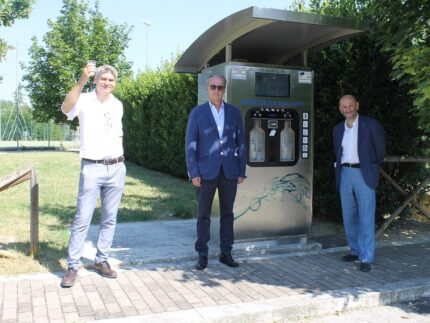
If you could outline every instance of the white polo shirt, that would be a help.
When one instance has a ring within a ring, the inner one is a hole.
[[[80,141],[80,157],[95,160],[114,158],[123,155],[123,147],[120,139],[123,135],[122,123],[123,109],[122,103],[111,94],[107,101],[103,103],[97,99],[96,92],[93,91],[88,93],[81,93],[76,104],[69,113],[65,113],[69,121],[78,116],[79,121]]]

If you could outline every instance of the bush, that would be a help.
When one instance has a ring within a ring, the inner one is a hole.
[[[174,73],[174,65],[173,61],[167,62],[158,70],[139,74],[136,79],[125,79],[118,86],[115,93],[124,105],[124,147],[126,156],[129,160],[145,167],[180,177],[187,177],[184,149],[185,135],[188,115],[197,102],[197,78],[193,75]]]

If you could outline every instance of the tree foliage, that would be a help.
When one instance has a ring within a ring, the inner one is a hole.
[[[16,19],[28,18],[31,12],[31,7],[35,0],[0,0],[0,27],[5,27],[13,25]],[[6,55],[7,51],[11,48],[4,39],[0,38],[0,63]]]
[[[131,74],[131,63],[126,61],[124,50],[128,47],[130,27],[126,24],[118,25],[111,22],[100,13],[98,1],[92,10],[87,1],[71,0],[63,0],[63,6],[56,21],[48,21],[49,30],[43,38],[44,45],[39,45],[37,39],[33,37],[30,51],[30,61],[23,79],[27,81],[26,86],[33,109],[33,115],[36,120],[44,122],[52,120],[57,123],[62,123],[66,120],[60,109],[61,104],[65,96],[79,78],[86,63],[89,59],[96,60],[98,65],[109,64],[117,68],[120,78]],[[85,90],[89,90],[92,85],[88,84]]]
[[[414,99],[413,103],[415,111],[419,119],[419,123],[422,129],[428,134],[430,133],[430,2],[421,0],[404,0],[400,1],[386,0],[373,0],[369,8],[369,14],[373,16],[375,20],[375,27],[378,39],[389,58],[392,67],[391,76],[402,85],[409,88],[409,92]]]
[[[0,0],[0,26],[9,26],[13,25],[16,19],[27,18],[31,12],[31,6],[34,2],[34,0]]]
[[[373,38],[385,55],[391,66],[390,76],[404,88],[408,88],[409,93],[413,100],[414,111],[418,118],[419,125],[424,132],[430,134],[430,22],[430,1],[413,0],[310,0],[309,5],[312,11],[327,15],[348,16],[356,18],[367,19],[371,24],[371,33]],[[303,0],[295,0],[303,5]]]

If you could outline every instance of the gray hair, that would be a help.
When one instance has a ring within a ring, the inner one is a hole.
[[[106,73],[110,73],[114,76],[115,80],[117,80],[117,76],[118,74],[116,69],[110,65],[104,64],[106,65],[99,66],[96,70],[95,74],[94,79],[98,79],[101,75]]]
[[[227,85],[227,81],[225,77],[225,76],[217,74],[212,74],[214,75],[210,75],[207,80],[206,84],[207,86],[209,85],[209,81],[214,78],[219,78],[223,80],[224,84],[225,87]]]

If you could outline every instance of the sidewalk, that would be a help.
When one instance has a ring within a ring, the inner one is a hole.
[[[118,271],[118,279],[105,279],[92,270],[92,261],[95,250],[91,241],[95,241],[97,227],[92,226],[86,246],[84,262],[88,268],[80,270],[78,281],[73,288],[64,289],[59,286],[62,273],[30,275],[15,277],[0,277],[0,322],[84,322],[88,321],[109,322],[271,322],[334,313],[347,309],[393,303],[430,295],[430,238],[400,243],[379,243],[376,252],[376,261],[370,273],[359,272],[356,263],[344,263],[340,259],[346,248],[319,249],[319,244],[310,242],[305,246],[290,246],[272,242],[259,242],[252,247],[239,244],[234,250],[234,255],[241,267],[233,269],[219,263],[216,257],[218,250],[216,241],[212,241],[209,267],[202,272],[194,270],[195,254],[193,249],[195,220],[118,224],[112,255],[112,264]]]

